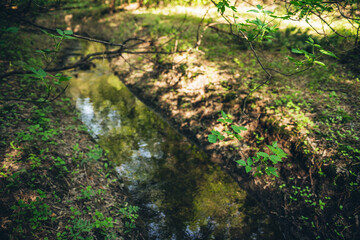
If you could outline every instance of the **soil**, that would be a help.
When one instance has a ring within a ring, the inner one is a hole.
[[[143,71],[137,71],[124,65],[123,59],[116,59],[112,61],[113,69],[119,78],[138,98],[163,117],[173,126],[194,143],[203,149],[206,153],[238,182],[240,186],[249,192],[266,210],[277,218],[279,226],[287,239],[314,239],[318,236],[325,239],[343,239],[328,230],[339,221],[338,210],[340,201],[344,205],[341,220],[350,227],[342,232],[345,239],[357,239],[360,233],[358,220],[359,206],[359,194],[345,189],[336,184],[331,184],[331,179],[336,177],[339,183],[348,181],[339,176],[330,168],[322,167],[329,177],[324,179],[317,174],[314,159],[319,156],[306,150],[313,147],[316,138],[310,139],[304,132],[296,130],[296,125],[289,119],[279,119],[267,109],[268,99],[263,98],[261,91],[252,95],[244,106],[244,99],[248,96],[242,86],[243,83],[228,72],[219,70],[213,71],[208,69],[216,69],[216,64],[208,62],[201,57],[198,52],[178,54],[166,63],[160,63],[142,62]],[[280,178],[276,178],[267,176],[255,177],[245,173],[244,169],[237,166],[235,160],[246,159],[250,156],[254,156],[259,149],[266,149],[265,144],[270,145],[274,140],[288,154],[288,158],[279,167]],[[248,129],[242,136],[246,140],[238,142],[232,140],[215,144],[210,144],[207,137],[211,130],[223,131],[223,125],[216,120],[221,117],[220,110],[232,115],[235,123]],[[330,200],[325,212],[319,209],[315,210],[303,202],[289,199],[294,194],[293,190],[296,185],[300,189],[309,186],[317,200],[326,195]],[[308,222],[304,221],[304,216],[313,216]],[[282,184],[289,187],[280,188]],[[236,151],[233,146],[239,147]],[[129,56],[128,61],[132,62]]]

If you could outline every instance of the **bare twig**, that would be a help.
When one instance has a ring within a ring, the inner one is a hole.
[[[349,37],[341,34],[332,27],[331,24],[326,21],[321,15],[321,14],[311,11],[311,13],[312,13],[316,16],[323,22],[337,35],[344,38],[348,38]]]
[[[210,8],[211,7],[209,7],[203,17],[199,23],[197,30],[196,41],[194,48],[194,49],[198,49],[199,45],[200,46],[203,35],[204,34],[200,34],[200,28],[202,25],[205,19],[206,15],[207,15]],[[206,29],[205,27],[203,31],[207,30]]]
[[[312,66],[311,66],[309,67],[308,67],[304,69],[290,73],[284,73],[278,70],[270,68],[266,68],[267,70],[275,72],[281,75],[286,76],[288,77],[293,76],[306,71],[312,68]]]
[[[341,9],[339,1],[337,0],[336,3],[337,8],[341,16],[347,19],[356,20],[356,21],[360,20],[360,18],[355,18],[348,16],[347,17]]]
[[[256,59],[256,60],[262,69],[266,74],[267,75],[265,80],[259,85],[248,93],[246,97],[245,97],[243,101],[243,105],[242,112],[244,113],[245,106],[248,98],[250,95],[259,89],[263,86],[271,81],[273,77],[271,73],[269,72],[260,59],[259,56],[252,43],[248,38],[248,37],[242,30],[238,29],[237,30],[238,33],[240,33],[240,35],[233,33],[232,29],[232,25],[233,25],[230,21],[225,15],[224,17],[224,13],[221,13],[222,17],[227,21],[230,26],[230,34],[240,39],[245,39],[245,40],[248,44]],[[212,0],[211,1],[212,3],[216,5],[216,3]]]
[[[141,42],[143,41],[140,39],[135,38],[131,38],[124,41],[119,49],[111,51],[98,52],[89,54],[85,56],[75,63],[64,67],[58,68],[45,68],[44,71],[49,72],[57,72],[76,68],[88,63],[92,61],[92,60],[106,58],[104,57],[112,58],[116,57],[121,56],[122,53],[133,54],[172,54],[182,52],[186,52],[184,51],[169,51],[171,52],[165,51],[131,51],[127,46],[126,48],[126,44],[127,42],[137,40]],[[2,74],[0,74],[0,83],[2,82],[4,78],[14,75],[26,74],[30,74],[34,73],[30,71],[16,70],[14,71],[9,72]],[[136,44],[129,46],[132,47],[138,45]]]

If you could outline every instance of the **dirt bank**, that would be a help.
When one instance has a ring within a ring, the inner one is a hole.
[[[283,232],[287,239],[335,239],[339,238],[354,239],[358,236],[358,204],[359,196],[358,192],[346,190],[338,184],[334,184],[330,181],[346,182],[350,180],[342,176],[336,175],[330,167],[323,166],[321,170],[326,172],[327,177],[321,176],[319,172],[319,168],[313,160],[320,156],[314,152],[314,146],[320,147],[320,153],[325,146],[315,145],[316,138],[298,129],[296,123],[292,122],[290,117],[280,118],[269,110],[269,99],[262,92],[256,93],[249,98],[245,106],[245,113],[242,113],[243,99],[247,96],[244,87],[245,81],[239,80],[242,76],[236,78],[230,73],[225,70],[218,70],[216,64],[203,59],[200,53],[194,52],[176,56],[167,62],[155,63],[148,62],[142,65],[147,71],[128,70],[122,59],[113,60],[112,65],[120,80],[125,83],[136,96],[162,116],[184,135],[204,149],[207,154],[236,180],[242,188],[246,189],[267,211],[276,217]],[[288,158],[282,163],[277,165],[280,178],[270,176],[254,177],[245,173],[244,169],[237,166],[235,160],[244,159],[254,155],[260,150],[266,151],[266,144],[270,145],[274,140],[288,154]],[[221,118],[220,109],[232,115],[235,123],[241,126],[245,126],[248,130],[242,133],[243,140],[239,142],[232,140],[223,143],[209,144],[207,137],[212,129],[223,131],[223,126],[217,119]],[[329,230],[340,223],[347,227],[337,234]],[[253,78],[256,74],[247,77]],[[272,86],[273,91],[277,86]]]

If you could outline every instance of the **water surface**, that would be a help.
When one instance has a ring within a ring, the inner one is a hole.
[[[82,121],[87,126],[102,148],[109,152],[109,158],[116,163],[118,173],[124,180],[135,202],[141,209],[140,213],[142,220],[146,223],[148,239],[274,239],[282,239],[281,235],[269,217],[263,212],[259,208],[233,180],[216,165],[210,162],[203,153],[175,131],[164,121],[133,96],[117,77],[110,72],[107,62],[96,62],[97,67],[90,70],[77,72],[77,77],[72,79],[68,94],[73,100],[80,113]]]

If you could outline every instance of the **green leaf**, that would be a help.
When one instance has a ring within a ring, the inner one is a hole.
[[[73,33],[73,31],[71,30],[64,30],[64,34],[68,35],[72,35]]]
[[[56,29],[57,33],[62,36],[64,35],[64,32],[60,29]]]
[[[239,140],[242,140],[244,138],[238,134],[233,135]]]
[[[276,148],[272,147],[274,146],[267,145],[270,150],[275,154],[277,155],[278,151],[277,152]]]
[[[68,76],[64,77],[66,76],[62,76],[59,78],[59,82],[69,81],[72,77]]]
[[[269,155],[267,153],[263,152],[258,152],[257,155],[265,158],[269,158]]]
[[[247,129],[247,128],[242,126],[238,126],[239,129],[243,131],[246,131]]]
[[[246,173],[249,173],[252,169],[250,166],[245,166]]]
[[[67,35],[64,36],[65,39],[69,39],[72,40],[77,39],[77,38]]]
[[[212,130],[211,133],[216,135],[220,135],[222,134],[218,131],[214,130]]]
[[[45,30],[41,30],[43,33],[51,37],[57,37],[53,34],[49,33]]]
[[[34,67],[29,66],[29,67],[26,68],[36,74],[38,74],[38,73]]]
[[[263,12],[266,14],[273,14],[273,12],[272,11],[264,10]]]
[[[271,17],[276,18],[277,18],[285,20],[289,19],[291,17],[288,15],[282,16],[270,15]]]
[[[248,130],[244,127],[235,125],[231,125],[232,129],[237,133],[241,133],[242,129],[244,132],[244,130]]]
[[[335,54],[329,51],[321,49],[320,52],[326,55],[331,56],[335,58],[338,58]]]
[[[217,136],[212,134],[208,135],[208,141],[211,143],[216,143],[217,139]]]
[[[18,27],[10,27],[4,30],[5,32],[16,33],[20,30],[19,29]]]
[[[273,175],[277,177],[279,177],[278,173],[276,172],[277,168],[273,167],[269,167],[265,170],[268,175],[272,174]]]
[[[226,123],[226,121],[225,120],[221,118],[221,119],[216,120],[220,122],[222,123]]]
[[[49,54],[50,53],[55,52],[55,51],[48,49],[42,49],[40,50],[36,50],[36,52],[41,53]]]
[[[237,12],[237,10],[235,6],[230,6],[231,9],[235,12]]]
[[[301,50],[297,49],[295,49],[290,50],[294,53],[299,54],[303,54],[305,53]]]
[[[289,56],[286,57],[289,59],[289,60],[294,62],[295,61],[296,61],[293,57]]]
[[[47,75],[47,74],[41,67],[38,71],[38,74],[42,77],[46,77]]]
[[[310,37],[307,39],[312,43],[314,43],[314,40]]]
[[[231,125],[232,129],[237,133],[241,133],[241,130],[237,127],[239,126],[233,125]]]
[[[249,157],[247,160],[247,165],[251,166],[253,164],[253,160]]]
[[[250,12],[259,13],[259,11],[257,10],[249,10],[246,12]]]
[[[324,67],[326,67],[326,65],[322,62],[316,60],[313,62]]]
[[[234,122],[230,119],[229,118],[225,119],[226,122],[230,123]]]
[[[260,10],[264,9],[263,8],[262,6],[258,4],[258,5],[255,6]]]
[[[221,109],[221,114],[224,119],[228,118],[227,117],[227,114],[222,110]]]
[[[245,161],[243,160],[238,160],[236,162],[240,165],[242,166],[246,166],[247,165]]]
[[[279,149],[279,151],[277,155],[279,157],[282,159],[283,158],[287,158],[287,154],[281,149]]]
[[[258,18],[255,19],[257,20],[253,20],[249,21],[249,22],[254,24],[258,26],[258,27],[262,27],[266,25]]]
[[[280,157],[276,155],[273,155],[269,156],[270,160],[274,163],[272,164],[277,164],[277,163],[282,161]]]

